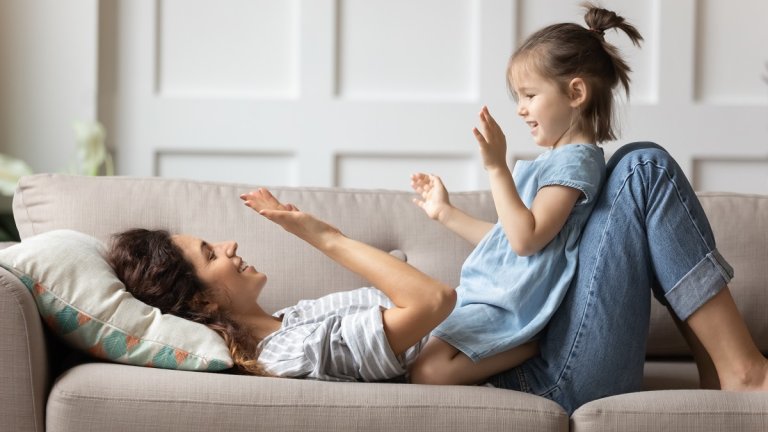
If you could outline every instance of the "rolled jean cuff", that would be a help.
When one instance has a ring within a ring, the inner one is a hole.
[[[684,321],[700,307],[720,291],[733,277],[733,269],[717,250],[713,250],[698,263],[669,291],[665,295],[668,302],[680,320]]]

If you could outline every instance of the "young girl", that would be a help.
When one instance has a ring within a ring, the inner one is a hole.
[[[604,152],[595,144],[616,139],[611,120],[614,88],[620,83],[629,97],[629,68],[612,45],[604,40],[604,31],[614,28],[623,30],[636,46],[643,39],[635,28],[613,12],[588,5],[585,17],[587,28],[572,23],[551,25],[531,35],[511,57],[507,71],[508,85],[517,103],[517,113],[529,127],[536,144],[549,149],[535,160],[517,162],[513,176],[506,163],[506,144],[503,132],[485,107],[480,112],[480,129],[473,129],[488,176],[499,220],[495,225],[475,219],[452,206],[439,177],[420,173],[412,176],[412,186],[422,196],[416,202],[426,213],[477,246],[463,265],[456,310],[438,327],[411,369],[411,380],[418,383],[467,384],[482,382],[494,374],[515,366],[536,353],[536,339],[562,301],[576,269],[579,237],[594,205],[605,176]]]

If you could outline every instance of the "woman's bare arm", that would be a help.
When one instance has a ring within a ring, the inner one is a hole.
[[[455,290],[385,252],[359,241],[346,237],[336,228],[306,213],[299,211],[294,205],[281,203],[265,188],[241,196],[246,205],[308,243],[351,271],[363,277],[387,295],[396,306],[383,312],[384,330],[393,351],[397,356],[418,342],[448,316],[455,306],[456,296]]]

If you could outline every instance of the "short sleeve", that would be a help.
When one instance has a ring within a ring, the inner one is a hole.
[[[602,149],[593,145],[571,144],[552,151],[549,158],[544,161],[539,173],[537,189],[547,186],[558,185],[574,188],[582,192],[583,196],[575,205],[591,204],[596,198],[599,191],[605,175],[605,163]]]
[[[361,381],[380,381],[400,376],[405,373],[404,364],[392,351],[383,328],[382,312],[383,306],[369,305],[348,313],[341,314],[331,313],[310,324],[302,324],[282,329],[272,335],[263,343],[259,359],[269,372],[285,377],[300,377],[324,380]]]
[[[318,328],[317,324],[294,327],[280,330],[263,341],[260,346],[259,361],[270,373],[284,377],[304,377],[310,375],[313,369],[310,359],[305,355],[304,343]]]
[[[358,370],[359,376],[365,381],[379,381],[396,377],[405,373],[405,367],[399,358],[395,355],[390,346],[383,327],[382,307],[376,307],[354,314],[348,315],[342,318],[341,334]]]

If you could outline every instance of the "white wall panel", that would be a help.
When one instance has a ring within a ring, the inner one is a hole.
[[[468,100],[476,96],[476,82],[478,26],[478,0],[339,0],[339,49],[338,94],[345,99],[406,100],[418,99],[439,100]]]
[[[169,150],[156,152],[154,175],[166,177],[216,181],[226,181],[271,186],[276,185],[297,186],[298,167],[295,157],[290,153],[242,152],[230,152]]]
[[[219,0],[215,2],[208,0],[158,0],[157,26],[158,74],[158,92],[164,96],[231,97],[293,97],[298,90],[297,57],[297,36],[298,24],[295,0]]]
[[[504,85],[507,59],[518,42],[542,26],[563,20],[583,24],[583,9],[568,0],[325,0],[225,1],[138,0],[99,3],[99,116],[107,125],[120,174],[143,175],[156,174],[271,184],[407,189],[411,171],[435,172],[444,178],[450,191],[489,187],[471,132],[481,105],[488,105],[507,135],[509,159],[532,158],[540,152],[517,115]],[[697,169],[709,177],[735,178],[749,171],[751,185],[768,193],[761,176],[766,165],[710,164],[700,161],[765,160],[768,156],[768,105],[740,98],[745,90],[728,91],[728,106],[701,102],[694,97],[697,78],[706,85],[708,102],[728,73],[700,60],[719,55],[724,48],[704,41],[702,26],[723,34],[742,33],[747,41],[765,29],[742,26],[731,18],[713,25],[703,12],[722,13],[707,0],[603,0],[603,5],[620,13],[637,26],[646,40],[641,50],[633,47],[625,35],[608,32],[607,39],[620,45],[634,70],[631,103],[620,109],[623,136],[605,147],[608,154],[632,140],[654,140],[669,150],[698,187],[746,191],[745,182],[703,183]],[[732,7],[758,13],[762,0],[736,0]],[[749,91],[768,100],[768,85],[761,82]],[[765,73],[760,47],[754,46],[748,54],[760,58],[757,77]],[[261,22],[270,32],[262,34],[250,24]],[[206,70],[208,61],[221,69]]]
[[[737,191],[743,193],[768,194],[768,159],[719,158],[721,159],[702,159],[694,161],[693,185],[697,191]]]
[[[339,154],[336,160],[336,186],[358,188],[381,188],[397,190],[410,190],[410,175],[417,172],[433,173],[439,175],[449,190],[470,190],[477,189],[476,167],[479,162],[471,156],[437,154],[433,155],[407,155],[391,154],[369,155]]]
[[[741,104],[751,104],[768,105],[768,87],[763,79],[768,58],[768,1],[740,2],[736,3],[717,0],[698,0],[697,46],[695,51],[699,54],[697,61],[697,98],[706,103],[732,105]]]
[[[617,11],[638,29],[645,40],[640,49],[634,46],[624,32],[611,30],[606,32],[605,39],[619,48],[632,69],[631,99],[633,103],[653,103],[657,100],[658,52],[658,27],[657,22],[659,17],[658,0],[635,1],[631,0],[607,0],[600,3],[606,8]],[[584,9],[580,7],[580,3],[569,0],[519,0],[517,39],[521,41],[545,26],[561,22],[571,22],[584,26]]]

